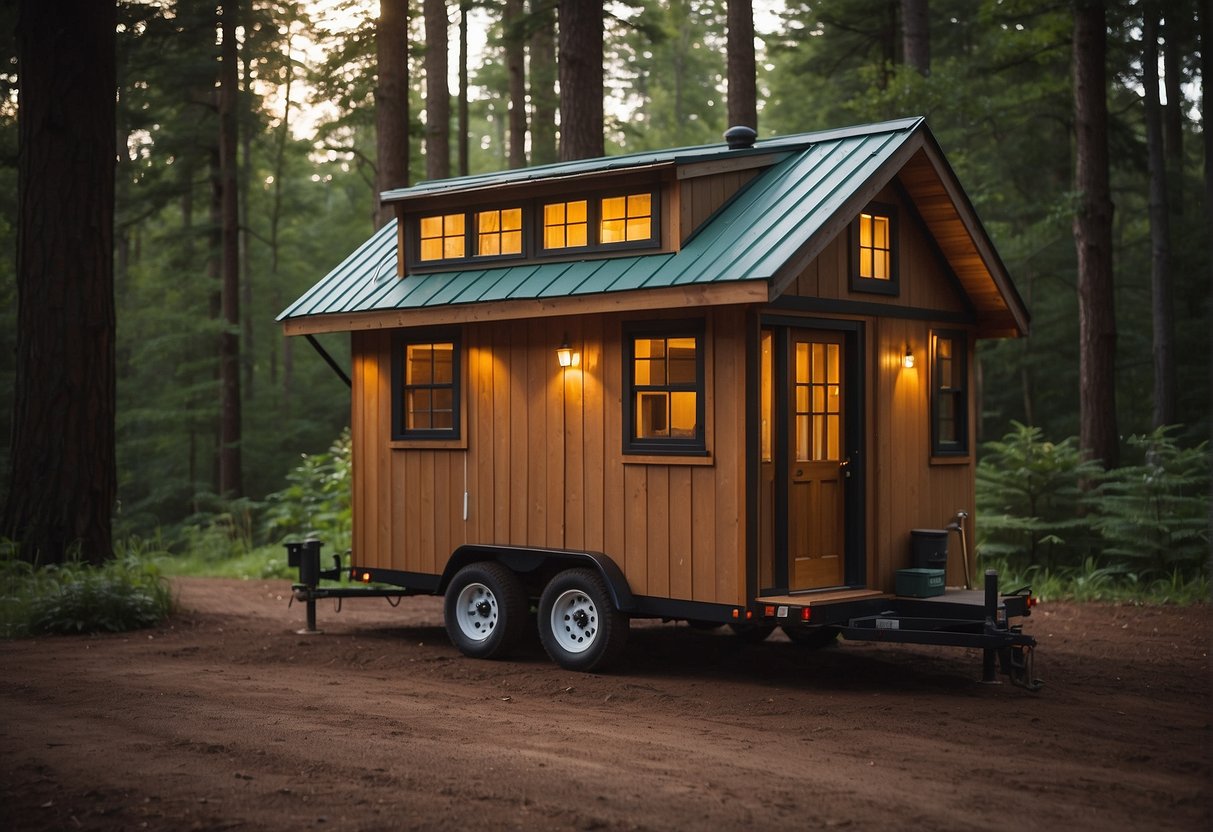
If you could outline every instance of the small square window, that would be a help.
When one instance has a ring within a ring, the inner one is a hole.
[[[588,220],[586,199],[577,201],[550,203],[544,205],[543,222],[543,246],[544,250],[580,247],[585,247],[588,243]]]
[[[450,214],[424,217],[419,221],[419,260],[424,261],[432,261],[465,257],[466,237],[465,216],[461,213]]]
[[[522,208],[512,208],[477,212],[476,217],[477,235],[476,256],[493,256],[521,254],[523,245],[522,234]]]
[[[603,198],[600,202],[599,229],[599,244],[605,244],[645,241],[653,237],[652,193],[643,193]]]

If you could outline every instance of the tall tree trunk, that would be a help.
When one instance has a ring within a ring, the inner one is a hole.
[[[555,17],[552,0],[530,0],[529,6],[533,24],[529,45],[530,59],[529,86],[532,109],[530,120],[531,144],[531,162],[535,165],[549,164],[557,161],[556,130],[555,118],[558,105],[558,100],[555,88],[556,76],[556,58]]]
[[[221,407],[219,461],[219,494],[226,498],[242,497],[241,448],[241,414],[239,312],[240,283],[238,237],[239,229],[237,175],[238,126],[237,121],[238,86],[236,30],[237,2],[228,0],[223,7],[222,18],[221,74],[219,95],[222,244],[222,279],[221,298],[223,327],[220,337],[220,387]]]
[[[1099,0],[1076,0],[1073,40],[1073,75],[1076,141],[1075,188],[1079,200],[1073,226],[1077,252],[1077,287],[1079,314],[1080,446],[1086,456],[1100,460],[1107,469],[1118,464],[1118,437],[1115,395],[1115,357],[1117,334],[1114,310],[1114,286],[1112,270],[1112,221],[1113,207],[1109,191],[1108,126],[1106,91],[1106,28],[1104,4]]]
[[[1181,21],[1172,3],[1172,12],[1164,21],[1162,32],[1163,37],[1164,85],[1167,102],[1163,109],[1163,141],[1168,171],[1169,207],[1177,215],[1183,215],[1183,168],[1184,98],[1182,90],[1182,65],[1185,48],[1193,44],[1184,27],[1191,24],[1187,21]]]
[[[408,0],[380,0],[380,15],[376,29],[376,44],[378,79],[375,90],[377,159],[376,176],[376,227],[381,228],[394,217],[394,209],[379,202],[379,193],[409,185],[409,114],[408,43]]]
[[[22,0],[18,9],[17,37],[20,109],[18,115],[17,344],[8,496],[0,534],[19,543],[22,558],[43,564],[63,562],[78,545],[80,557],[96,564],[112,557],[112,512],[116,497],[115,428],[115,328],[113,246],[115,185],[116,5],[79,0],[50,4],[36,0]]]
[[[270,211],[269,244],[270,252],[270,278],[273,306],[277,310],[283,307],[282,289],[278,276],[280,261],[280,232],[284,184],[286,173],[286,152],[290,137],[290,127],[293,103],[292,99],[294,68],[292,60],[294,15],[286,19],[285,54],[286,77],[283,86],[283,114],[274,140],[273,187]],[[275,347],[271,352],[269,368],[271,387],[278,383],[277,343],[287,340],[287,336],[279,334]]]
[[[603,56],[603,5],[585,0],[559,0],[558,9],[559,38],[560,134],[560,158],[565,161],[604,156]]]
[[[727,0],[727,90],[728,126],[742,125],[757,129],[756,63],[755,58],[752,0]]]
[[[526,107],[525,60],[524,34],[521,20],[524,13],[524,0],[505,0],[503,16],[504,41],[509,94],[509,123],[508,162],[510,169],[526,167],[526,132],[527,126]]]
[[[427,178],[432,180],[448,178],[450,174],[450,154],[449,143],[450,121],[450,98],[448,82],[448,23],[446,0],[424,0],[424,11],[426,44],[425,63],[426,140]]]
[[[930,75],[930,40],[929,17],[929,0],[901,0],[903,62],[925,76]]]
[[[460,52],[458,101],[457,106],[457,119],[458,139],[457,143],[458,167],[458,175],[467,176],[470,171],[469,163],[470,119],[468,93],[469,89],[468,66],[468,8],[471,0],[460,0],[459,29]]]
[[[1159,7],[1151,1],[1144,8],[1143,44],[1143,83],[1145,95],[1145,114],[1148,158],[1150,235],[1151,239],[1151,296],[1152,302],[1154,387],[1153,392],[1153,427],[1175,423],[1174,319],[1170,265],[1170,229],[1167,193],[1167,172],[1164,158],[1163,117],[1160,101],[1158,65]]]
[[[252,146],[254,115],[252,108],[252,59],[247,48],[239,55],[242,74],[241,90],[237,92],[239,104],[237,123],[240,143],[238,199],[238,216],[244,220],[239,223],[239,258],[240,292],[242,397],[251,402],[254,397],[255,353],[253,315],[253,278],[248,217],[252,175]],[[245,33],[251,32],[251,3],[242,1],[238,3]]]

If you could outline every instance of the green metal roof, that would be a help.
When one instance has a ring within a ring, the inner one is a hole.
[[[733,150],[717,145],[574,162],[426,183],[382,195],[392,200],[500,186],[505,184],[670,163],[700,162],[745,153],[783,153],[783,159],[764,171],[707,221],[678,252],[627,255],[603,259],[461,269],[400,278],[396,277],[396,222],[382,228],[278,317],[280,321],[313,316],[427,308],[520,299],[544,299],[694,284],[769,280],[868,182],[924,122],[917,117],[842,130],[774,138],[757,142],[752,150]]]

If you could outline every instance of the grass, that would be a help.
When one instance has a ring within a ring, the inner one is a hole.
[[[1089,559],[1080,567],[1055,567],[1031,566],[1024,570],[1016,570],[992,559],[984,559],[983,568],[994,568],[1000,572],[1000,586],[1006,591],[1030,584],[1034,595],[1043,601],[1103,602],[1142,605],[1160,605],[1164,604],[1187,605],[1211,602],[1211,584],[1206,574],[1185,578],[1178,569],[1164,577],[1143,577],[1120,568],[1100,567]]]

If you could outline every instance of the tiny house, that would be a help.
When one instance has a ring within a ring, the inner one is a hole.
[[[796,639],[901,632],[897,640],[955,641],[909,637],[912,619],[972,618],[987,636],[993,611],[952,593],[928,612],[896,593],[896,572],[909,566],[912,530],[942,527],[974,502],[975,341],[1026,335],[1029,316],[997,253],[925,122],[918,118],[758,141],[749,128],[732,128],[723,144],[580,161],[430,182],[382,194],[396,217],[279,316],[287,335],[348,332],[351,338],[354,532],[351,571],[357,578],[445,596],[447,632],[468,656],[499,656],[519,635],[535,602],[544,646],[561,665],[587,670],[615,657],[633,616],[733,624],[743,633],[763,635],[779,623]],[[948,559],[943,584],[968,584],[968,549]],[[1029,612],[1022,594],[996,603],[1013,616]],[[1020,634],[974,645],[1000,648],[1032,641]]]

